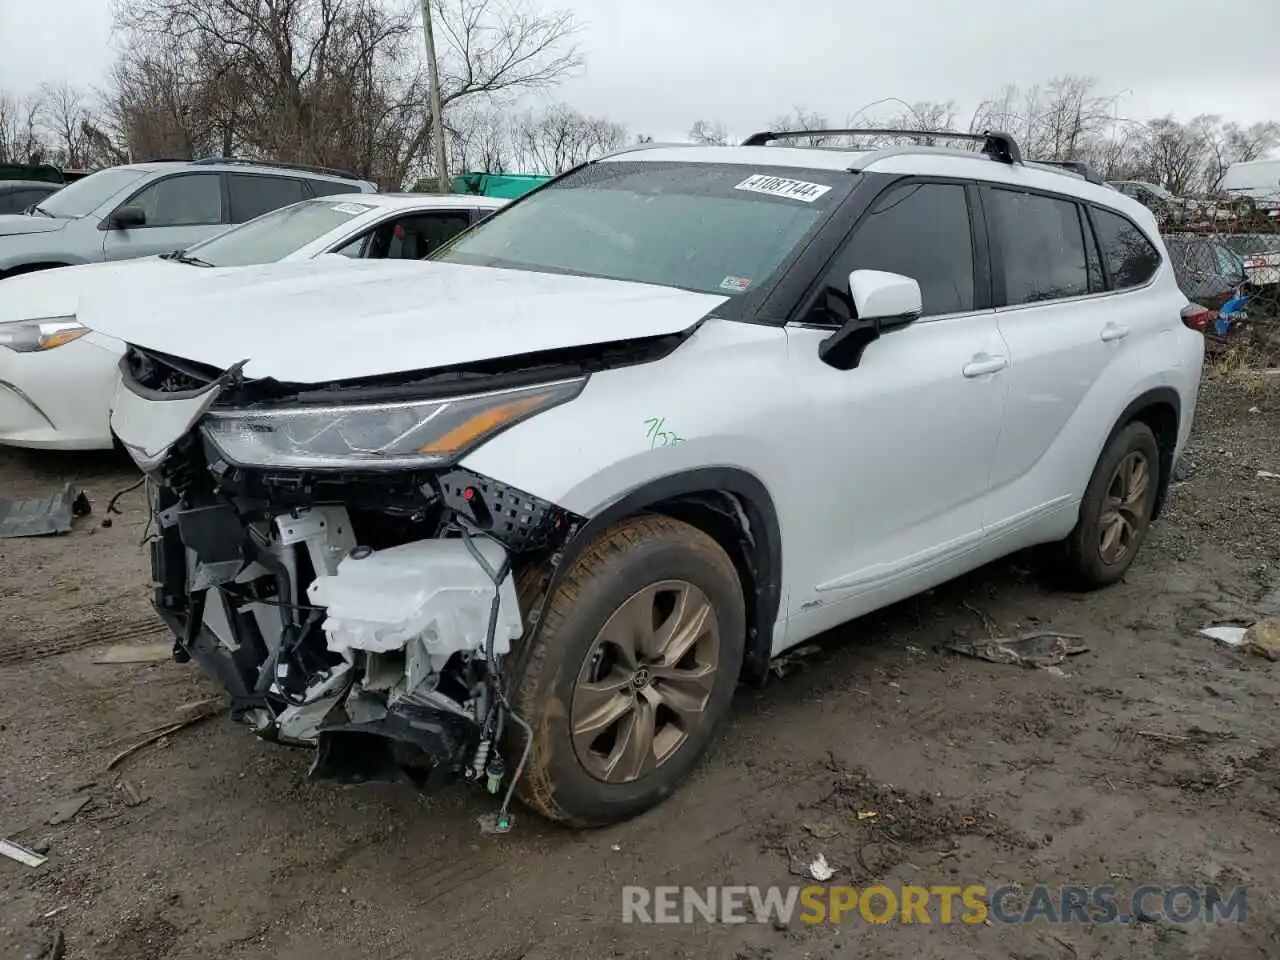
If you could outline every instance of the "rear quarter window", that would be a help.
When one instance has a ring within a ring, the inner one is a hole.
[[[1099,207],[1093,207],[1092,212],[1093,222],[1103,259],[1109,270],[1112,289],[1123,290],[1141,286],[1150,281],[1159,268],[1161,258],[1157,250],[1140,229],[1125,217]]]
[[[361,192],[359,184],[352,182],[345,182],[322,180],[308,180],[308,184],[314,197],[320,197],[340,194]]]

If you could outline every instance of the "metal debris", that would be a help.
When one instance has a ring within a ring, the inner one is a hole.
[[[38,867],[47,862],[47,857],[38,854],[12,841],[0,839],[0,855],[4,856],[30,867]]]
[[[52,812],[46,821],[48,825],[56,826],[71,820],[90,802],[91,796],[87,794],[81,794],[62,801],[55,805]]]
[[[822,652],[820,647],[813,645],[804,645],[783,654],[773,660],[770,665],[770,670],[781,679],[794,668],[803,666],[804,660]]]
[[[108,648],[92,660],[93,664],[129,664],[161,662],[172,660],[173,646],[172,640],[141,644],[120,644]]]
[[[943,646],[950,651],[996,663],[1020,665],[1029,668],[1044,668],[1061,664],[1068,657],[1089,651],[1080,636],[1048,632],[1033,632],[1014,638],[997,638],[986,640],[953,639]]]
[[[1198,630],[1199,634],[1233,648],[1238,647],[1243,644],[1247,628],[1242,626],[1211,626]]]
[[[88,515],[92,509],[86,493],[81,491],[73,496],[71,483],[67,481],[59,492],[49,497],[23,500],[0,498],[0,538],[17,538],[62,534],[72,531],[72,518]]]

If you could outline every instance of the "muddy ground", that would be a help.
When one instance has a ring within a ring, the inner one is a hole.
[[[1280,956],[1280,715],[1280,667],[1194,635],[1208,621],[1256,615],[1259,600],[1280,586],[1280,481],[1256,475],[1280,470],[1280,377],[1207,383],[1184,478],[1125,584],[1085,597],[1041,585],[1024,558],[1014,558],[831,634],[801,668],[737,697],[728,734],[683,789],[660,809],[621,827],[576,834],[547,826],[521,810],[513,833],[482,836],[476,818],[495,807],[488,797],[458,788],[428,797],[391,785],[349,791],[306,781],[308,755],[260,742],[222,717],[185,730],[105,771],[108,760],[185,704],[217,692],[185,665],[95,665],[105,644],[159,639],[147,607],[143,491],[127,494],[110,528],[100,526],[109,495],[136,476],[115,456],[0,455],[0,496],[37,495],[70,478],[90,490],[96,512],[63,538],[0,541],[0,834],[48,849],[48,863],[34,870],[0,858],[0,958],[35,956],[60,932],[70,960],[438,958],[520,960],[707,957],[776,960],[795,958],[1259,958]],[[640,926],[621,923],[621,885],[793,884],[792,869],[820,852],[839,870],[833,882],[1114,884],[1123,892],[1142,882],[1248,887],[1245,924],[1092,926],[832,925]],[[1082,635],[1090,648],[1054,673],[967,659],[941,648],[950,638],[1034,628]],[[80,792],[92,799],[69,823],[47,825],[55,806]]]

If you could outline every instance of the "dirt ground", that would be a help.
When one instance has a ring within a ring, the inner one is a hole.
[[[0,958],[40,957],[60,932],[68,960],[439,958],[517,960],[628,958],[1040,958],[1044,960],[1280,957],[1280,667],[1195,635],[1207,622],[1258,616],[1264,598],[1280,589],[1280,480],[1256,476],[1259,470],[1280,473],[1280,377],[1207,382],[1184,472],[1126,584],[1089,596],[1056,592],[1037,582],[1024,558],[1013,558],[833,633],[802,665],[759,690],[740,690],[728,733],[682,790],[657,810],[619,827],[577,834],[548,826],[521,809],[509,835],[481,835],[476,819],[496,804],[461,787],[426,797],[396,785],[347,790],[307,781],[307,753],[265,744],[223,717],[189,728],[105,771],[109,759],[186,704],[218,692],[186,665],[95,665],[104,645],[161,639],[147,606],[144,492],[126,494],[110,528],[101,526],[108,497],[136,476],[118,457],[0,454],[0,494],[45,494],[67,478],[89,489],[96,511],[66,537],[0,541],[0,835],[48,850],[48,863],[34,870],[0,858]],[[621,886],[803,883],[790,872],[820,852],[837,868],[836,884],[1114,884],[1123,892],[1141,883],[1247,886],[1247,922],[1212,925],[802,925],[640,926],[621,922]],[[1090,648],[1055,673],[964,658],[942,648],[949,639],[1033,629],[1080,634]],[[87,792],[91,801],[67,823],[46,823],[58,803]]]

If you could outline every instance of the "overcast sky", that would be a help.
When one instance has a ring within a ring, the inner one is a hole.
[[[551,94],[584,112],[625,123],[632,132],[664,138],[682,137],[695,119],[719,120],[740,137],[797,106],[824,113],[835,123],[880,97],[958,101],[966,124],[972,107],[1005,83],[1032,84],[1066,72],[1098,77],[1101,91],[1120,95],[1119,115],[1137,119],[1170,113],[1184,120],[1200,113],[1220,113],[1242,122],[1280,118],[1280,0],[1232,0],[1217,5],[1206,0],[967,0],[963,5],[932,0],[789,0],[532,0],[573,10],[583,26],[580,38],[588,62],[581,73]],[[44,81],[67,81],[84,86],[101,82],[111,58],[110,0],[0,0],[0,88],[24,93]]]

